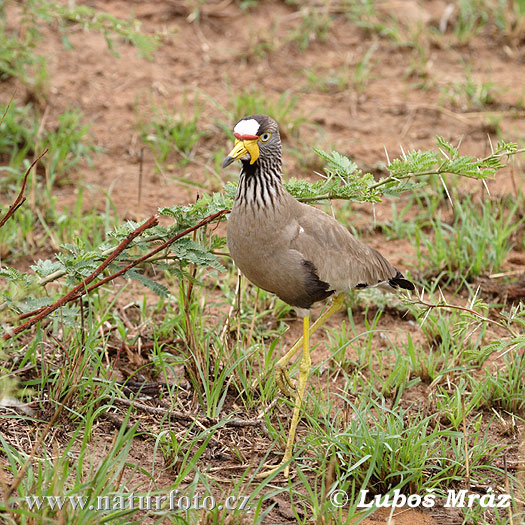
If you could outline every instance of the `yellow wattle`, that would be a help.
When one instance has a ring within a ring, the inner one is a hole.
[[[249,154],[250,154],[250,164],[252,164],[258,159],[260,151],[259,150],[258,141],[256,140],[246,140],[242,142],[244,142],[244,146]]]
[[[248,153],[250,156],[250,164],[252,164],[257,160],[259,156],[259,152],[258,139],[246,140],[242,140],[236,139],[234,147],[228,155],[230,157],[236,160],[239,159]]]

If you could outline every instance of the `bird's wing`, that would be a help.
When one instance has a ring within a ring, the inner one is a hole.
[[[328,283],[333,290],[340,291],[355,287],[363,288],[384,283],[396,288],[390,281],[402,277],[399,271],[395,268],[377,251],[356,239],[346,228],[332,217],[318,209],[298,202],[295,215],[295,233],[290,242],[290,248],[298,251],[303,255],[304,259],[312,263],[320,279]]]

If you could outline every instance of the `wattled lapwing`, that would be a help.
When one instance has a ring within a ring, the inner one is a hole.
[[[309,348],[309,336],[333,314],[341,308],[345,291],[352,288],[380,287],[395,290],[400,288],[413,290],[414,286],[377,251],[356,239],[346,228],[331,216],[312,206],[299,202],[287,192],[283,185],[281,140],[277,123],[270,117],[263,115],[253,115],[242,118],[234,127],[235,146],[223,162],[223,168],[239,159],[242,164],[236,197],[227,225],[227,242],[232,258],[243,274],[254,284],[276,295],[297,310],[299,316],[303,316],[303,335],[276,364],[276,382],[287,396],[293,387],[286,369],[290,360],[302,346],[303,356],[300,364],[294,409],[284,456],[280,464],[262,473],[259,477],[269,476],[284,466],[284,476],[288,477],[295,435],[311,363]],[[324,300],[334,295],[332,305],[310,327],[310,309],[314,303]]]

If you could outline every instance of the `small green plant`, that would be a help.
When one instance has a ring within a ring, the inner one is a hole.
[[[167,161],[173,151],[177,152],[178,162],[181,165],[186,165],[191,159],[195,148],[199,141],[206,133],[198,128],[199,117],[202,110],[196,100],[193,114],[188,116],[182,113],[172,114],[166,108],[152,107],[154,117],[149,121],[143,120],[139,123],[141,138],[152,150],[155,156],[156,161],[161,164]]]
[[[58,121],[56,127],[46,132],[42,138],[42,146],[49,149],[50,154],[48,160],[46,157],[46,167],[48,175],[47,185],[53,185],[57,179],[63,179],[66,175],[71,174],[74,168],[82,161],[91,162],[91,155],[96,149],[90,139],[90,125],[85,123],[83,114],[78,109],[71,109],[58,116]]]
[[[487,23],[489,19],[490,13],[488,9],[486,0],[477,0],[473,1],[467,0],[461,0],[458,2],[457,17],[453,27],[453,32],[459,45],[466,45],[476,36],[477,36]]]
[[[20,106],[13,104],[9,108],[6,106],[0,106],[0,113],[5,114],[0,126],[0,159],[3,165],[3,170],[18,174],[25,159],[36,154],[36,138],[39,126],[39,120],[38,115],[33,106],[29,105]],[[2,184],[6,185],[6,179],[3,177]]]
[[[83,122],[83,114],[76,109],[66,111],[58,116],[56,126],[47,125],[40,133],[37,132],[40,126],[40,115],[38,110],[31,105],[23,106],[14,106],[7,110],[4,120],[0,125],[0,161],[8,162],[9,168],[3,168],[12,173],[16,173],[20,170],[26,157],[36,156],[47,147],[50,152],[42,159],[46,167],[47,185],[51,187],[57,178],[62,178],[69,173],[82,161],[90,162],[92,154],[96,149],[89,138],[89,125]],[[5,107],[0,107],[0,112],[5,111]]]
[[[522,44],[525,40],[525,0],[511,0],[509,1],[499,0],[494,7],[495,15],[495,20],[498,27],[503,30],[506,41],[515,46]]]
[[[318,90],[324,92],[337,92],[345,90],[349,86],[351,75],[349,66],[346,65],[335,71],[330,71],[327,75],[325,72],[321,72],[314,68],[305,70],[305,74],[308,82],[309,87],[305,89],[314,90]]]
[[[45,82],[37,80],[45,78],[45,60],[34,52],[39,39],[34,31],[26,31],[22,39],[19,35],[13,35],[8,32],[6,26],[5,14],[0,14],[0,80],[5,80],[11,77],[20,79],[25,85],[33,85],[36,89]]]
[[[434,207],[421,207],[422,217],[419,215],[413,219],[409,218],[414,205],[415,198],[412,195],[408,202],[404,205],[402,209],[398,211],[398,200],[393,200],[391,204],[391,217],[389,221],[378,225],[386,238],[391,240],[396,239],[407,239],[415,236],[417,228],[421,228],[428,218],[425,212],[429,211],[431,215],[435,211]],[[438,202],[436,199],[431,202]]]
[[[388,11],[386,13],[377,9],[375,0],[364,0],[360,2],[350,2],[346,14],[349,20],[366,31],[371,34],[376,34],[382,37],[390,39],[399,44],[404,41],[403,33],[404,31],[395,13]]]
[[[321,420],[328,431],[317,428],[308,444],[320,457],[335,456],[339,467],[338,485],[344,486],[351,479],[356,479],[361,489],[366,489],[371,494],[387,494],[396,488],[406,494],[422,493],[427,489],[438,489],[444,492],[446,488],[463,479],[465,468],[462,458],[462,434],[451,430],[443,430],[433,424],[430,417],[423,417],[397,406],[392,409],[387,408],[384,400],[373,401],[368,394],[363,394],[361,402],[356,404],[342,394],[342,398],[348,403],[353,416],[349,421],[340,412],[334,417]],[[486,456],[475,457],[476,475],[482,478],[493,469],[486,457],[493,458],[502,453],[499,448],[490,444],[478,430],[476,436],[486,447]],[[317,427],[316,419],[312,418],[310,423]],[[451,445],[456,448],[452,454]]]
[[[447,279],[466,281],[485,273],[498,270],[507,256],[512,246],[513,235],[525,220],[519,217],[519,203],[515,203],[510,209],[504,212],[490,200],[483,201],[480,206],[475,206],[470,197],[461,202],[454,201],[454,217],[451,224],[443,220],[439,211],[436,217],[430,220],[431,236],[421,230],[417,231],[412,239],[418,258],[425,269],[432,274],[440,274]]]
[[[505,410],[518,414],[525,404],[525,379],[523,375],[523,371],[525,366],[525,355],[517,353],[518,344],[523,345],[525,338],[521,337],[521,341],[516,342],[505,355],[503,359],[503,364],[496,369],[495,373],[487,370],[484,378],[479,389],[479,395],[483,397],[488,406],[495,405]]]
[[[35,210],[28,207],[23,207],[17,211],[17,220],[7,222],[0,230],[0,252],[3,256],[3,262],[12,264],[17,258],[35,255],[45,247],[57,250],[70,244],[75,246],[79,250],[90,250],[93,246],[97,246],[108,240],[107,234],[121,222],[110,198],[106,199],[105,208],[101,211],[96,204],[89,208],[86,189],[80,188],[76,199],[67,210],[59,208],[56,198],[39,197],[38,201],[39,205]]]
[[[116,38],[129,42],[136,48],[141,56],[152,60],[153,54],[159,43],[157,36],[144,34],[140,30],[140,23],[132,17],[128,20],[118,18],[106,12],[92,8],[86,5],[69,4],[65,5],[49,0],[29,0],[25,9],[26,21],[33,28],[36,32],[40,23],[54,21],[58,22],[65,44],[72,47],[71,43],[67,36],[67,27],[71,24],[77,24],[87,30],[100,32],[105,38],[108,48],[118,57],[115,42]]]
[[[37,55],[36,47],[42,38],[41,26],[46,23],[57,22],[66,46],[72,47],[67,30],[71,24],[78,24],[88,30],[102,32],[110,50],[116,55],[115,37],[126,40],[138,49],[141,55],[150,59],[158,44],[158,38],[140,32],[137,20],[124,20],[84,5],[62,4],[48,0],[29,0],[19,7],[20,27],[16,33],[10,32],[7,28],[6,12],[0,9],[0,80],[12,77],[17,78],[30,88],[38,101],[42,102],[46,95],[49,82],[45,57]]]
[[[57,459],[51,450],[45,450],[39,457],[38,468],[30,467],[24,482],[20,484],[11,502],[17,507],[15,513],[30,520],[32,516],[38,515],[40,520],[51,522],[61,516],[66,520],[79,520],[86,523],[96,519],[96,512],[97,497],[110,496],[120,489],[122,472],[127,466],[127,459],[135,431],[135,426],[126,431],[124,426],[115,438],[114,445],[104,453],[102,447],[100,460],[94,460],[88,449],[88,433],[80,432],[80,425],[65,446],[63,455]],[[7,468],[15,477],[25,460],[25,455],[21,455],[15,446],[0,436],[0,445],[8,460]],[[47,496],[57,496],[62,498],[63,510],[48,504]],[[77,496],[82,496],[83,504],[77,508],[66,504],[70,496],[74,501]],[[124,509],[115,513],[116,518],[128,514]],[[92,411],[87,417],[89,424],[93,424],[93,415]],[[73,456],[77,461],[70,461]],[[80,451],[76,446],[80,443]],[[85,466],[84,471],[79,465]]]
[[[404,302],[409,310],[416,317],[426,338],[426,345],[417,345],[410,336],[407,343],[403,345],[413,373],[418,375],[424,382],[429,382],[434,386],[448,380],[456,374],[464,374],[481,366],[494,351],[483,343],[488,328],[483,320],[483,314],[489,307],[474,295],[471,299],[469,307],[464,309],[451,308],[449,312],[439,307],[429,308],[425,311],[420,310],[421,302]],[[439,302],[433,301],[434,294],[440,296],[436,291],[429,290],[430,300],[425,304],[439,304],[444,307],[448,304],[444,301]],[[438,280],[433,280],[432,287],[437,288]],[[473,311],[478,312],[478,317],[474,316]]]
[[[468,390],[468,384],[462,376],[459,381],[454,384],[451,391],[443,386],[439,386],[439,391],[436,395],[437,403],[437,408],[445,424],[449,424],[456,430],[460,430],[464,420],[467,420],[472,412],[480,407],[482,403],[482,394],[479,389],[471,393]]]
[[[298,27],[293,29],[290,36],[290,40],[297,42],[300,50],[303,51],[309,47],[312,42],[325,40],[328,34],[333,21],[332,16],[328,11],[314,7],[305,6],[300,10],[301,18],[301,22]]]
[[[305,72],[309,85],[309,89],[313,89],[328,92],[334,91],[336,92],[341,91],[352,85],[358,95],[363,94],[370,81],[373,64],[371,62],[372,57],[378,47],[378,43],[373,43],[363,56],[353,67],[347,63],[339,69],[334,71],[330,70],[329,74],[322,74],[313,69],[306,70]]]
[[[479,83],[475,82],[472,78],[470,70],[467,70],[464,80],[448,84],[440,88],[441,93],[440,98],[441,103],[447,102],[453,106],[460,108],[465,111],[482,108],[496,104],[498,91],[495,82],[489,81]]]
[[[250,36],[247,40],[247,48],[243,55],[243,59],[248,60],[261,59],[280,48],[284,43],[279,35],[280,23],[279,17],[274,19],[270,28],[263,27],[250,29]]]
[[[362,94],[365,90],[370,80],[371,70],[372,68],[371,59],[374,53],[378,47],[378,43],[373,43],[364,55],[363,58],[358,61],[355,67],[353,75],[353,83],[354,87],[358,94]]]

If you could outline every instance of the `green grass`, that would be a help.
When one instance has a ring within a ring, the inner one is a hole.
[[[48,80],[47,66],[44,58],[36,54],[36,47],[41,39],[38,31],[33,25],[22,22],[25,30],[21,31],[22,35],[18,34],[7,26],[6,14],[2,8],[0,14],[0,80],[5,81],[11,78],[19,79],[24,84],[33,90],[36,98],[42,100],[47,90]]]
[[[367,488],[371,494],[387,494],[397,487],[404,494],[423,494],[426,489],[444,490],[461,480],[465,474],[465,466],[462,454],[451,456],[450,446],[457,443],[459,452],[463,435],[452,430],[442,430],[431,422],[432,417],[423,417],[397,406],[390,408],[382,401],[373,401],[369,398],[356,405],[346,398],[353,417],[343,428],[338,428],[325,419],[321,421],[324,426],[315,426],[314,436],[310,445],[316,447],[317,453],[336,456],[339,464],[339,482],[344,488],[344,483],[353,480],[357,480],[357,485]],[[480,432],[472,437],[481,439],[487,457],[494,456],[499,452],[496,447],[492,447]],[[492,469],[484,460],[475,466],[481,481]]]
[[[469,111],[483,109],[487,107],[494,106],[497,102],[501,89],[497,87],[497,84],[491,81],[477,82],[472,79],[471,70],[469,66],[466,70],[464,79],[459,81],[440,86],[440,101],[443,105],[447,104],[455,108],[459,108],[464,111]]]
[[[494,375],[487,369],[481,385],[478,385],[479,395],[482,396],[486,406],[495,405],[507,411],[515,413],[520,413],[525,403],[525,387],[523,379],[524,356],[512,353],[506,353],[503,359],[503,363],[498,363],[498,367]],[[523,337],[521,342],[516,342],[515,348],[518,348],[518,344],[523,343]]]
[[[39,124],[39,118],[34,109],[31,105],[20,106],[12,104],[7,111],[7,106],[0,107],[1,113],[5,115],[0,126],[0,153],[3,163],[8,166],[3,166],[3,170],[13,172],[21,168],[26,158],[35,154],[36,140]],[[2,183],[5,185],[4,178]]]
[[[59,206],[56,198],[52,198],[44,210],[39,207],[33,210],[28,207],[22,207],[17,213],[17,221],[8,221],[0,231],[0,251],[3,255],[3,262],[12,264],[20,257],[33,256],[50,249],[59,251],[61,246],[69,245],[71,250],[85,251],[94,246],[99,246],[107,240],[106,234],[120,222],[110,197],[106,199],[105,208],[99,209],[97,205],[89,205],[89,197],[86,195],[87,191],[80,188],[75,201],[71,204],[70,208],[66,210]]]
[[[327,177],[313,184],[291,179],[287,186],[293,194],[309,202],[343,199],[360,202],[359,211],[344,204],[335,211],[361,239],[378,241],[365,204],[392,196],[389,218],[377,224],[391,256],[399,256],[428,302],[446,301],[478,311],[485,319],[464,310],[437,307],[429,310],[416,301],[372,291],[348,294],[346,307],[312,341],[314,359],[294,450],[291,480],[256,478],[264,462],[280,461],[294,403],[281,395],[274,378],[275,364],[301,328],[289,306],[238,278],[216,225],[195,232],[128,274],[63,307],[11,341],[0,340],[0,395],[2,415],[0,486],[4,489],[26,468],[8,503],[0,501],[2,520],[8,523],[246,523],[263,524],[285,519],[299,523],[346,523],[374,512],[357,509],[360,489],[372,495],[426,493],[445,494],[448,489],[491,487],[517,495],[522,488],[515,476],[515,451],[523,422],[524,308],[477,292],[480,277],[508,271],[509,254],[524,250],[524,203],[522,197],[471,197],[461,175],[477,179],[496,171],[516,152],[498,144],[495,155],[480,163],[465,156],[441,138],[433,151],[406,151],[377,177],[359,172],[354,161],[335,152],[316,154],[316,169]],[[97,204],[77,176],[78,168],[88,169],[95,151],[87,117],[74,109],[42,120],[41,107],[13,102],[0,127],[1,217],[18,193],[28,163],[47,146],[49,150],[29,179],[26,202],[0,230],[0,334],[22,322],[19,315],[56,300],[92,272],[138,224],[120,219],[111,198]],[[522,2],[501,3],[461,2],[444,35],[407,23],[401,16],[376,9],[377,2],[339,3],[340,12],[318,12],[319,2],[288,2],[289,9],[307,7],[294,19],[293,49],[323,49],[335,24],[344,24],[347,16],[372,37],[356,60],[339,69],[312,67],[308,80],[313,103],[297,88],[279,92],[263,87],[232,88],[220,103],[200,93],[180,114],[152,104],[152,119],[137,118],[141,138],[154,154],[158,170],[201,162],[207,177],[201,188],[222,184],[219,167],[226,153],[225,138],[235,120],[250,113],[269,113],[279,121],[287,141],[293,143],[309,120],[304,116],[324,90],[363,94],[384,65],[383,45],[408,48],[416,76],[423,72],[431,54],[450,45],[458,52],[497,26],[502,27],[496,41],[510,45],[521,37]],[[165,496],[173,489],[181,497],[247,497],[252,511],[198,510],[174,512],[167,509],[102,512],[86,509],[29,508],[26,497],[83,496],[88,503],[125,494]],[[232,184],[219,195],[202,194],[197,204],[161,209],[162,224],[149,231],[111,263],[106,276],[214,211],[231,206]],[[97,30],[115,42],[141,44],[135,26],[76,7],[27,2],[33,18],[55,22],[67,43],[69,23]],[[0,70],[3,80],[19,79],[28,85],[45,85],[45,62],[39,62],[29,33],[19,43],[7,32],[0,33]],[[447,104],[483,109],[499,92],[498,85],[477,84],[467,75],[464,82],[451,85]],[[521,522],[516,504],[509,511],[477,507],[462,510],[465,523],[509,523],[509,512]],[[280,29],[276,24],[262,40],[264,51],[251,57],[258,66],[279,48]],[[185,3],[206,33],[215,23],[202,1]],[[196,155],[205,138],[221,144],[204,162]],[[289,151],[304,168],[311,164],[307,153],[292,143]],[[348,495],[348,505],[338,509],[330,498],[337,489]],[[263,3],[239,1],[230,7],[248,11]],[[76,197],[64,203],[57,195],[75,187]],[[5,399],[25,402],[27,411],[6,406]],[[413,248],[396,246],[398,239],[410,239]],[[296,379],[299,365],[294,361],[289,372]],[[440,176],[446,183],[453,207],[444,192]],[[512,275],[497,282],[512,285]]]
[[[174,152],[177,163],[182,166],[188,164],[191,160],[199,141],[206,133],[199,127],[199,119],[202,109],[197,99],[195,99],[192,112],[180,113],[173,114],[169,109],[152,106],[153,118],[142,118],[139,124],[141,140],[150,147],[154,154],[156,162],[160,166],[168,160],[172,160]]]
[[[306,7],[300,11],[301,17],[299,25],[292,30],[290,34],[290,40],[296,42],[301,51],[306,50],[313,42],[326,40],[333,22],[333,18],[327,10]]]
[[[55,125],[48,122],[40,130],[42,118],[38,109],[30,105],[21,106],[14,103],[8,109],[0,126],[0,157],[3,165],[0,169],[9,175],[0,181],[2,189],[16,191],[23,173],[28,166],[28,158],[39,156],[47,148],[48,152],[42,159],[45,169],[43,181],[32,182],[33,176],[28,185],[37,184],[44,189],[44,194],[50,198],[50,189],[57,184],[67,182],[66,173],[70,173],[82,162],[90,163],[92,155],[98,149],[93,145],[90,135],[90,125],[86,123],[83,115],[76,109],[68,110],[58,116]],[[0,105],[0,111],[2,115],[8,107]]]
[[[351,86],[359,96],[364,93],[371,79],[371,73],[373,66],[371,59],[378,46],[374,43],[356,63],[355,66],[346,65],[338,70],[325,73],[317,72],[315,68],[304,71],[309,85],[308,90],[328,92],[343,92]]]
[[[454,25],[453,32],[459,45],[465,45],[480,33],[487,23],[489,18],[488,3],[486,0],[478,0],[471,2],[464,0],[458,1],[458,10],[457,19]]]
[[[429,221],[430,234],[426,234],[424,230],[417,230],[411,239],[414,245],[417,256],[426,274],[440,274],[443,279],[470,282],[474,277],[496,271],[503,263],[514,243],[513,236],[523,222],[519,215],[520,203],[511,204],[507,210],[486,199],[479,205],[474,205],[469,198],[462,202],[455,200],[453,212],[454,216],[451,222],[444,221],[439,213]]]
[[[158,45],[158,37],[144,34],[138,30],[136,21],[132,19],[128,20],[121,19],[86,6],[64,5],[48,0],[30,0],[21,7],[11,10],[10,16],[19,18],[18,31],[8,28],[7,14],[2,4],[0,8],[0,79],[5,80],[11,78],[19,80],[40,104],[44,104],[48,93],[50,82],[46,57],[37,54],[37,47],[43,38],[41,30],[43,24],[52,21],[56,23],[60,31],[66,48],[73,48],[66,29],[74,23],[87,30],[99,32],[103,35],[110,50],[118,57],[115,39],[122,39],[134,46],[141,56],[151,59]]]
[[[346,65],[337,71],[331,71],[327,73],[316,68],[308,69],[304,71],[308,84],[307,90],[310,91],[333,92],[339,92],[347,89],[350,83],[350,69],[348,65]]]
[[[2,192],[2,212],[7,212],[7,205],[13,202],[21,189],[23,176],[29,165],[29,160],[48,150],[28,178],[26,193],[29,203],[17,211],[17,221],[8,221],[0,231],[0,252],[6,262],[6,256],[28,255],[34,254],[46,247],[58,251],[61,244],[72,241],[72,234],[75,242],[81,245],[87,240],[91,243],[102,243],[104,232],[117,223],[110,198],[108,197],[104,211],[99,212],[96,206],[92,206],[86,220],[87,203],[82,186],[70,208],[66,210],[55,195],[57,188],[66,184],[73,184],[72,175],[81,164],[91,166],[93,152],[97,151],[90,138],[89,125],[85,123],[83,115],[77,110],[67,111],[59,115],[55,126],[41,126],[39,112],[31,105],[23,106],[13,105],[8,109],[0,126],[0,173],[4,173],[0,181],[0,188]]]

